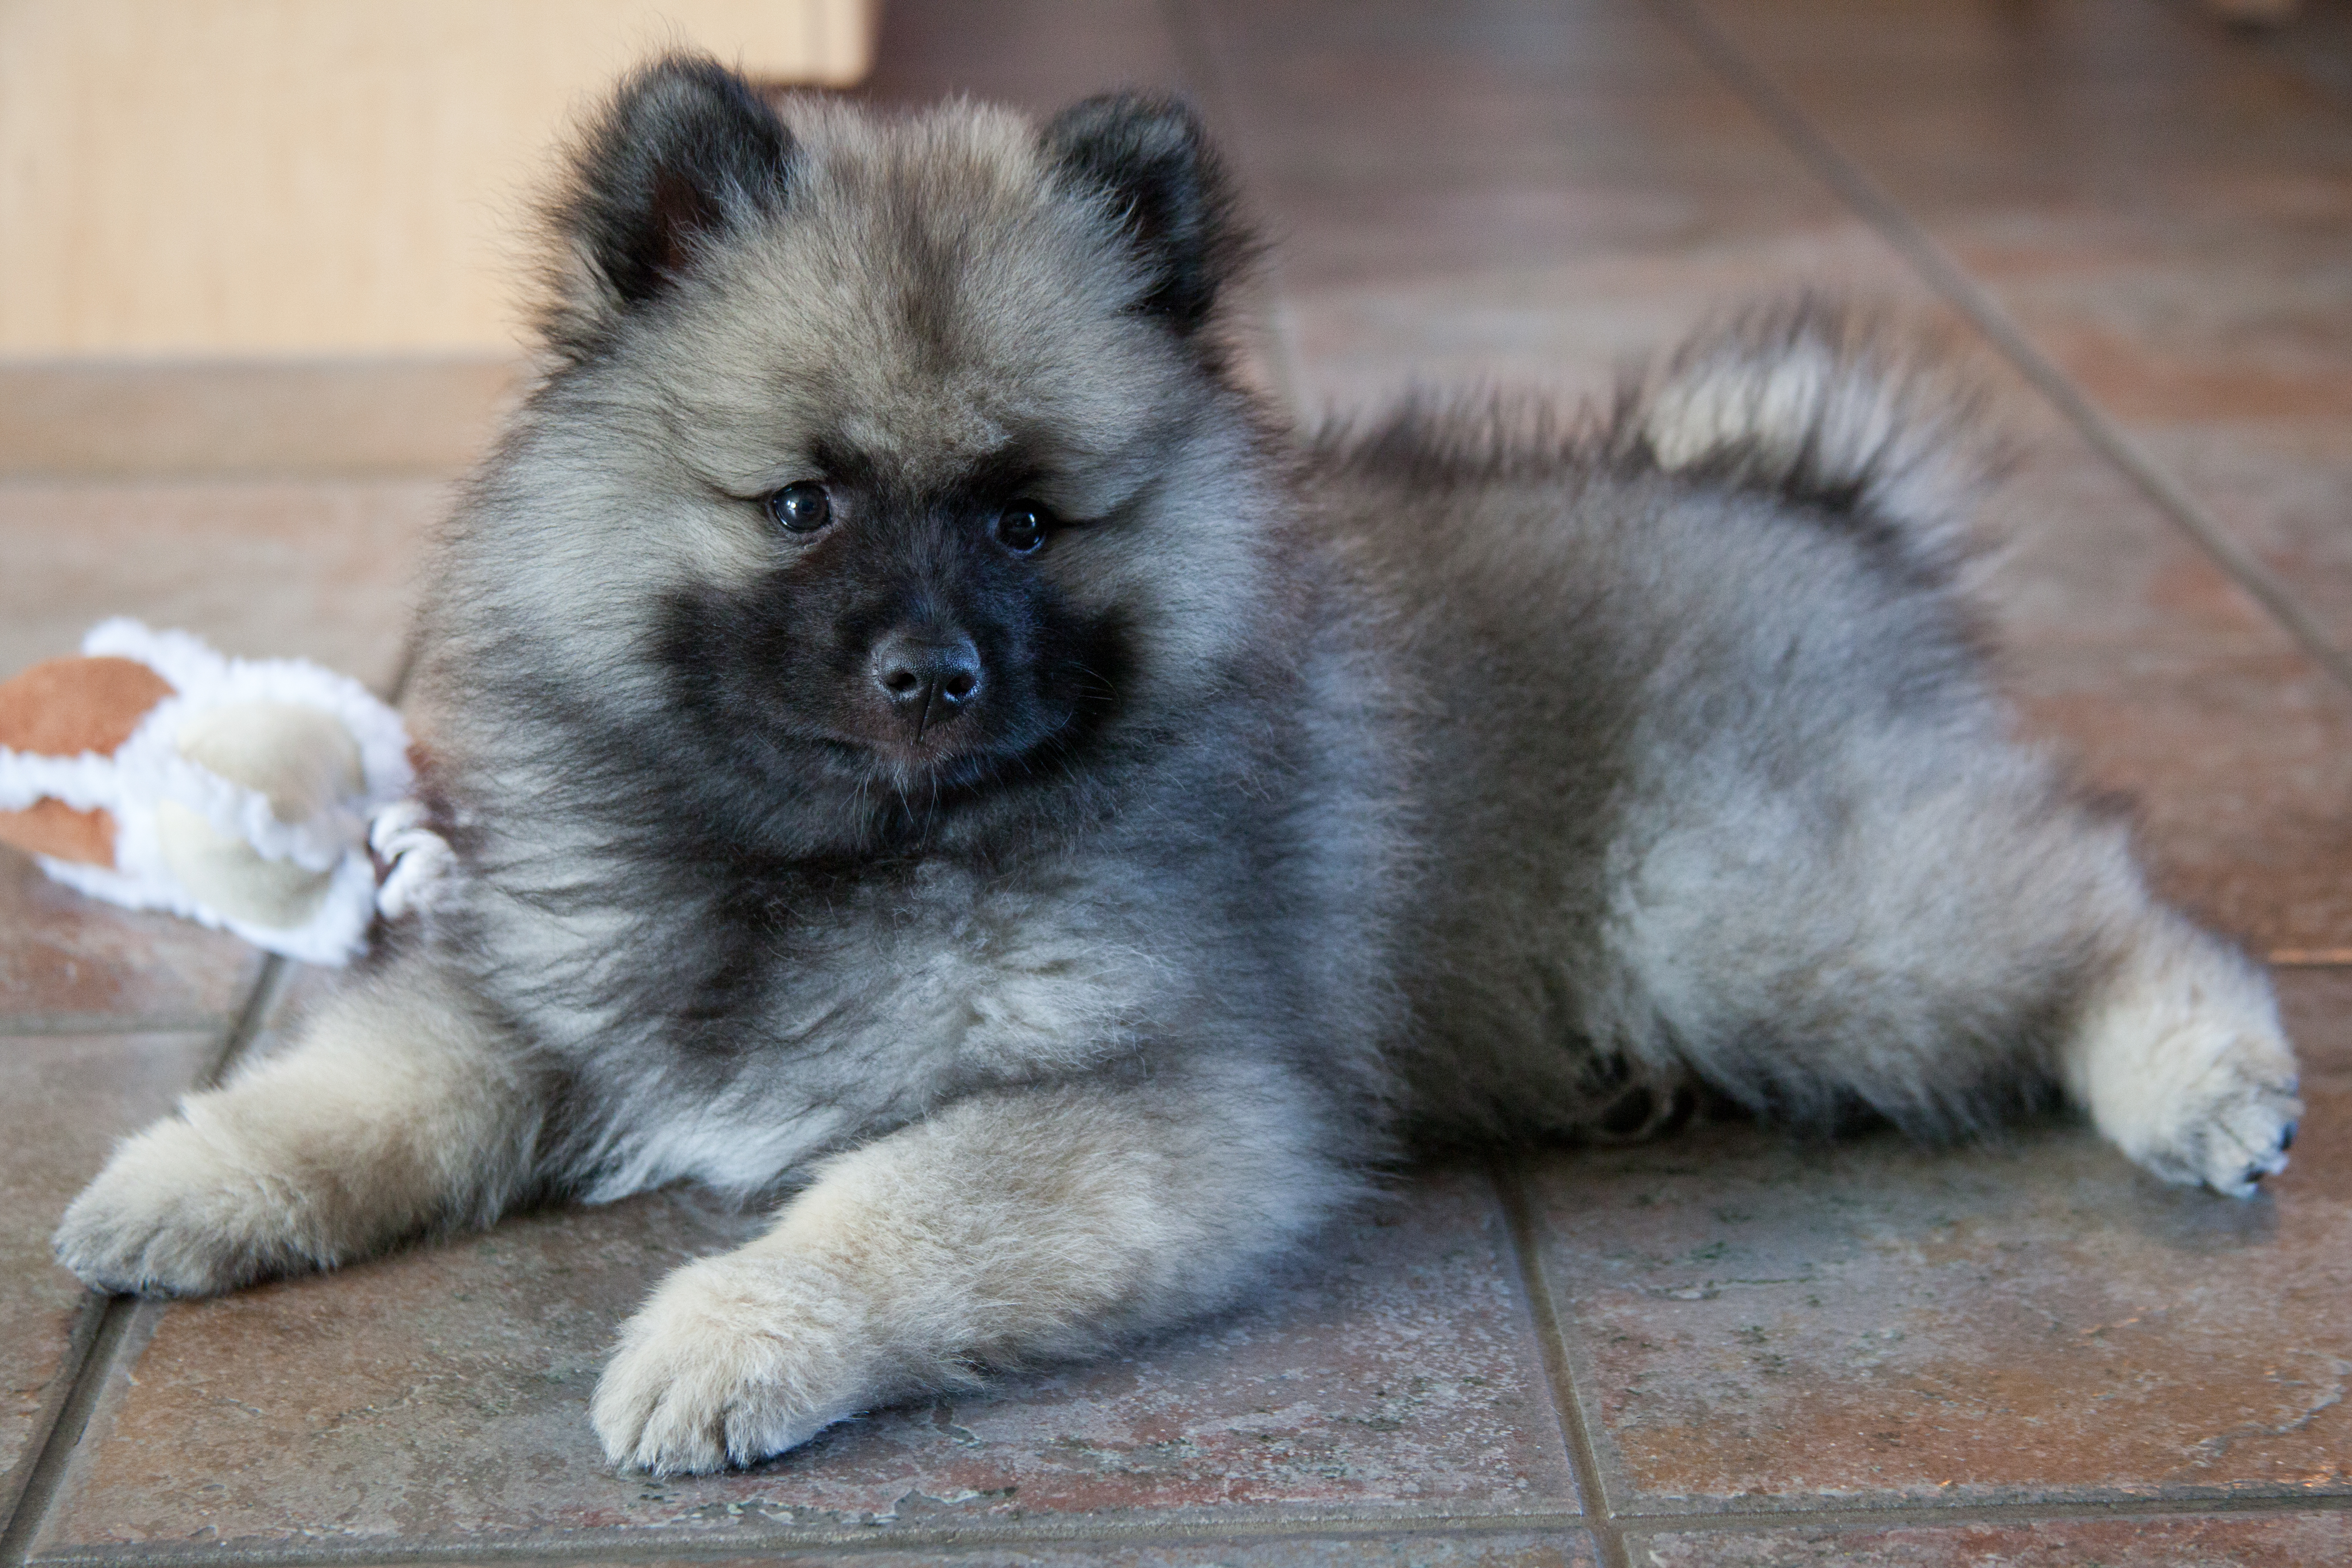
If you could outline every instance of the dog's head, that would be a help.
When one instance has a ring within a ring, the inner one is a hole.
[[[1041,127],[1009,112],[959,104],[900,120],[814,98],[775,108],[712,63],[672,58],[630,79],[580,147],[572,181],[551,212],[558,260],[543,326],[553,365],[454,538],[446,593],[478,658],[504,648],[546,700],[637,743],[677,747],[677,767],[721,769],[749,800],[821,820],[895,800],[926,809],[1038,773],[1139,704],[1166,714],[1221,679],[1278,587],[1268,565],[1262,433],[1225,366],[1217,305],[1246,250],[1218,162],[1181,105],[1137,96],[1090,99]]]

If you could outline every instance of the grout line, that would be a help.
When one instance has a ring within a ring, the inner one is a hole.
[[[31,1543],[57,1499],[61,1481],[143,1302],[131,1296],[93,1296],[84,1310],[97,1320],[86,1351],[72,1369],[72,1381],[59,1406],[58,1416],[39,1447],[0,1540],[0,1568],[13,1568],[26,1562]]]
[[[1593,1424],[1577,1384],[1568,1353],[1565,1319],[1544,1270],[1529,1194],[1520,1167],[1498,1159],[1490,1166],[1490,1176],[1506,1209],[1513,1248],[1518,1256],[1524,1288],[1537,1324],[1538,1342],[1590,1530],[1595,1539],[1604,1568],[1629,1568],[1628,1550],[1611,1504],[1596,1447]]]
[[[289,985],[297,966],[279,954],[267,953],[251,992],[212,1061],[198,1073],[190,1089],[198,1092],[216,1087],[261,1031]]]
[[[1903,256],[1936,293],[1967,318],[2095,451],[2124,473],[2158,508],[2193,539],[2280,623],[2347,691],[2352,691],[2352,657],[2337,645],[2262,559],[2231,534],[2206,507],[2091,401],[2032,341],[1988,290],[1879,184],[1809,120],[1791,97],[1756,67],[1701,13],[1695,0],[1648,0],[1664,20],[1821,179]]]
[[[346,1568],[409,1563],[717,1563],[807,1551],[840,1553],[982,1551],[1034,1546],[1189,1542],[1471,1537],[1544,1533],[1596,1535],[1594,1517],[1560,1511],[1496,1513],[1441,1509],[1390,1515],[1255,1510],[1246,1518],[1076,1517],[1001,1525],[780,1527],[680,1539],[661,1530],[532,1532],[499,1538],[393,1538],[331,1547],[315,1542],[201,1547],[174,1542],[45,1551],[38,1563],[96,1568],[160,1568],[179,1563],[211,1568]],[[1646,1511],[1616,1515],[1612,1525],[1621,1536],[1678,1532],[1723,1536],[1803,1530],[2049,1524],[2123,1520],[2197,1520],[2252,1515],[2331,1513],[2352,1510],[2352,1494],[2249,1498],[2087,1500],[1692,1512]]]
[[[19,1503],[26,1497],[47,1435],[55,1430],[77,1387],[79,1371],[87,1362],[103,1324],[108,1299],[87,1291],[74,1308],[67,1342],[34,1417],[26,1445],[17,1462],[0,1480],[0,1563],[15,1561],[7,1555],[5,1543],[14,1542],[14,1522]]]
[[[1571,1514],[1547,1513],[1524,1516],[1424,1516],[1397,1520],[1311,1516],[1267,1521],[1075,1519],[1011,1529],[881,1529],[864,1527],[677,1539],[540,1537],[496,1542],[450,1539],[421,1545],[394,1537],[384,1544],[320,1548],[194,1548],[176,1542],[43,1553],[40,1564],[125,1568],[167,1564],[250,1565],[254,1568],[332,1568],[413,1563],[600,1563],[659,1564],[697,1562],[728,1563],[786,1552],[905,1553],[911,1551],[989,1552],[1034,1545],[1133,1545],[1138,1543],[1481,1536],[1584,1529],[1586,1521]]]
[[[2288,1512],[2336,1512],[2352,1510],[2352,1492],[2254,1496],[2221,1494],[2204,1497],[2085,1497],[2005,1501],[1980,1500],[1945,1503],[1923,1500],[1881,1504],[1853,1503],[1830,1507],[1771,1506],[1682,1511],[1667,1509],[1626,1511],[1612,1516],[1620,1529],[1654,1534],[1664,1530],[1728,1533],[1798,1527],[1947,1526],[1971,1523],[2027,1524],[2124,1519],[2203,1518]]]
[[[73,1335],[57,1375],[67,1385],[13,1503],[0,1518],[0,1568],[20,1564],[57,1497],[59,1483],[99,1399],[118,1362],[123,1361],[132,1322],[143,1302],[136,1297],[89,1293],[79,1310]],[[290,980],[295,966],[279,955],[267,954],[243,1007],[209,1061],[193,1077],[190,1092],[200,1092],[215,1086],[262,1030]]]

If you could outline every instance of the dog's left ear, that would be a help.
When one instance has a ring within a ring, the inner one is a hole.
[[[710,240],[783,210],[793,140],[774,110],[740,77],[707,57],[674,56],[657,60],[628,78],[575,149],[571,179],[548,213],[558,247],[551,300],[541,319],[551,347],[576,361],[597,351],[620,319],[664,294],[689,272]]]
[[[1209,319],[1222,288],[1247,261],[1253,246],[1238,223],[1231,182],[1192,110],[1178,100],[1125,93],[1088,99],[1061,112],[1043,132],[1046,155],[1056,173],[1076,193],[1100,203],[1141,266],[1144,286],[1134,308],[1188,337]]]

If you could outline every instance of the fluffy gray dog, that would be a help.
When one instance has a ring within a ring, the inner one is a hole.
[[[2158,1176],[2239,1195],[2285,1163],[2296,1075],[2263,975],[2147,894],[2124,839],[2006,731],[1955,576],[1970,486],[1958,406],[1891,350],[1811,308],[1758,317],[1692,346],[1591,419],[1418,407],[1297,450],[1232,371],[1220,293],[1247,256],[1223,172],[1182,107],[1131,96],[1083,102],[1045,125],[961,103],[903,120],[817,100],[775,111],[716,65],[674,58],[635,76],[586,139],[562,200],[549,370],[445,538],[425,620],[422,716],[439,758],[440,820],[465,868],[445,904],[315,1017],[302,1040],[127,1143],[64,1218],[60,1257],[104,1289],[194,1294],[346,1261],[556,1196],[599,1201],[686,1178],[743,1196],[793,1191],[762,1240],[678,1270],[625,1329],[593,1406],[610,1456],[665,1474],[760,1460],[859,1410],[1007,1364],[1093,1350],[1228,1302],[1416,1141],[1622,1131],[1694,1080],[1779,1120],[1820,1124],[1870,1112],[1934,1135],[2061,1093]]]

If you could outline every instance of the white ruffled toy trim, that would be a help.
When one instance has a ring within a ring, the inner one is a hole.
[[[184,632],[154,632],[133,620],[117,617],[94,627],[81,644],[84,655],[125,657],[148,665],[175,689],[146,716],[111,757],[89,752],[64,758],[0,748],[0,810],[19,810],[47,797],[77,810],[108,810],[118,826],[113,869],[36,856],[47,874],[86,894],[129,907],[164,909],[306,962],[338,966],[362,950],[376,908],[374,871],[366,844],[368,821],[381,809],[407,796],[415,782],[407,734],[398,714],[352,679],[301,661],[229,659]],[[223,779],[182,757],[176,744],[180,725],[191,714],[226,703],[279,702],[327,711],[351,733],[360,751],[362,789],[308,822],[280,822],[263,792]],[[168,870],[156,838],[156,808],[173,800],[203,816],[220,833],[252,843],[264,857],[334,873],[316,912],[299,928],[263,927],[226,915],[190,897]]]

